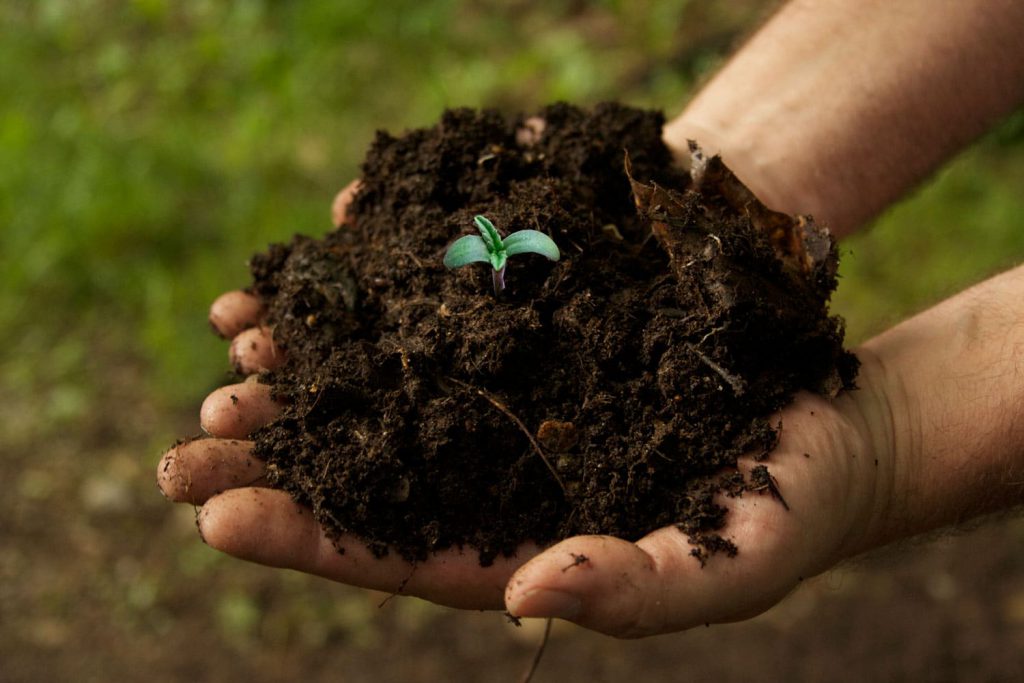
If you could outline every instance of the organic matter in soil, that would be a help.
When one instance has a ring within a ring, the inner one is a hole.
[[[687,169],[678,168],[661,138],[663,115],[608,103],[587,111],[565,104],[549,105],[532,118],[507,120],[494,111],[448,110],[435,126],[395,136],[379,132],[362,167],[362,182],[347,224],[319,239],[299,236],[252,258],[253,291],[265,300],[275,343],[285,352],[285,364],[261,377],[286,407],[280,418],[254,435],[257,455],[267,461],[270,481],[310,508],[329,534],[355,533],[377,553],[396,552],[412,562],[454,545],[475,547],[484,565],[528,540],[543,544],[577,534],[608,534],[632,540],[671,524],[689,536],[696,557],[736,548],[717,534],[725,516],[714,495],[754,495],[765,488],[737,473],[736,460],[744,452],[766,457],[778,437],[769,417],[802,388],[830,395],[852,386],[858,363],[842,346],[842,322],[828,314],[827,301],[836,283],[837,253],[827,231],[808,217],[789,217],[766,209],[721,162],[692,146]],[[532,253],[508,261],[504,289],[497,296],[487,263],[448,271],[442,263],[447,246],[463,235],[476,234],[474,216],[486,216],[504,237],[518,230],[537,230],[551,237],[562,254],[557,263]]]

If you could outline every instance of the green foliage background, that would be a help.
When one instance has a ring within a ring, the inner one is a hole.
[[[78,629],[76,599],[135,633],[165,634],[184,618],[169,606],[183,597],[208,598],[180,578],[222,587],[202,615],[213,614],[223,639],[261,638],[293,643],[311,628],[317,643],[339,622],[362,634],[366,611],[332,595],[326,612],[298,609],[306,585],[285,578],[260,602],[247,589],[269,579],[221,560],[192,540],[187,511],[178,527],[163,527],[168,510],[152,488],[152,468],[161,449],[184,430],[195,431],[201,397],[226,378],[226,345],[208,332],[205,310],[218,293],[247,284],[246,260],[252,252],[299,231],[314,235],[329,229],[327,207],[334,192],[353,177],[374,130],[429,125],[447,105],[492,106],[519,112],[559,98],[585,104],[611,98],[676,113],[694,89],[775,4],[761,0],[715,3],[680,0],[599,1],[435,0],[273,2],[257,0],[10,0],[0,6],[0,380],[5,399],[0,404],[0,473],[12,493],[0,503],[10,543],[0,558],[0,584],[44,566],[47,582],[0,595],[2,611],[26,616],[0,635],[7,644],[56,642],[52,624]],[[855,341],[1024,257],[1024,114],[1016,115],[860,236],[844,244],[843,280],[833,308],[847,317]],[[155,534],[164,546],[126,551],[124,540]],[[49,557],[56,547],[75,560],[55,567]],[[127,569],[111,576],[103,568],[130,560]]]

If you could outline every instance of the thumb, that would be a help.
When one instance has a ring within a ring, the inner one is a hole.
[[[638,636],[648,633],[653,618],[651,605],[658,600],[657,566],[653,557],[634,544],[610,536],[581,536],[568,539],[553,546],[520,568],[509,581],[505,595],[506,607],[511,614],[524,617],[557,617],[606,633],[623,637]]]
[[[558,617],[616,637],[632,638],[685,629],[704,624],[738,620],[755,616],[778,602],[800,582],[800,562],[791,544],[773,543],[771,551],[746,544],[735,558],[715,553],[703,566],[694,556],[686,535],[674,527],[665,527],[634,543],[607,536],[579,536],[562,541],[526,563],[512,577],[505,590],[506,607],[511,614],[524,617]]]

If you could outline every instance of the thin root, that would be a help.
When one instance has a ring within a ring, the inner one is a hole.
[[[513,421],[525,435],[536,453],[542,460],[551,474],[562,490],[563,494],[568,498],[568,491],[563,481],[551,461],[545,454],[533,435],[519,417],[514,414],[511,410],[489,392],[471,385],[455,378],[448,378],[453,382],[475,393],[486,400]]]
[[[553,620],[551,617],[546,620],[544,633],[540,643],[532,661],[530,667],[521,680],[522,683],[529,683],[532,679],[543,656],[549,638]]]
[[[378,604],[378,609],[382,608],[395,597],[403,592],[406,586],[413,576],[416,570],[418,565],[414,563],[411,568],[410,573],[399,583],[398,587]]]

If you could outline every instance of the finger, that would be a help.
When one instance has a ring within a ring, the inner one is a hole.
[[[209,314],[209,322],[216,332],[223,338],[232,338],[245,329],[256,326],[262,318],[265,312],[264,305],[260,298],[252,294],[239,290],[224,293],[216,299],[211,306]]]
[[[787,522],[784,534],[772,530],[772,508],[782,509],[775,500],[753,496],[738,500],[730,514],[731,539],[741,549],[735,557],[714,554],[703,568],[694,556],[686,535],[673,527],[662,528],[634,543],[606,536],[582,536],[563,541],[532,560],[517,572],[506,590],[506,605],[512,614],[525,617],[559,617],[617,637],[637,637],[755,616],[783,598],[800,581],[801,552]]]
[[[284,354],[274,343],[271,329],[264,326],[250,328],[241,332],[234,337],[229,348],[229,358],[232,364],[240,374],[252,374],[276,368],[284,362]]]
[[[335,227],[339,227],[346,224],[350,225],[354,225],[354,217],[350,215],[349,209],[356,195],[362,187],[362,181],[357,179],[351,182],[338,192],[333,201],[331,209],[332,222]]]
[[[209,500],[201,511],[198,521],[203,540],[212,547],[236,557],[266,565],[297,570],[355,586],[418,596],[448,606],[471,609],[501,609],[504,586],[523,558],[499,558],[489,567],[480,567],[477,552],[471,549],[443,551],[414,566],[394,553],[378,559],[356,537],[344,536],[335,544],[324,534],[308,508],[296,504],[286,492],[270,489],[247,488],[229,490]],[[523,556],[529,556],[536,552],[536,548],[523,548]]]
[[[526,147],[531,147],[535,145],[542,139],[544,131],[546,127],[546,122],[544,118],[537,116],[530,116],[524,120],[515,133],[516,142],[521,146]]]
[[[252,455],[252,442],[232,439],[200,438],[178,444],[165,453],[158,466],[157,475],[158,485],[165,496],[172,501],[194,504],[202,504],[211,497],[227,489],[264,484],[264,464]]]
[[[258,428],[270,423],[281,412],[281,406],[270,398],[270,386],[256,382],[243,382],[245,383],[224,386],[211,393],[203,402],[200,413],[201,426],[209,435],[230,439],[245,439]]]

